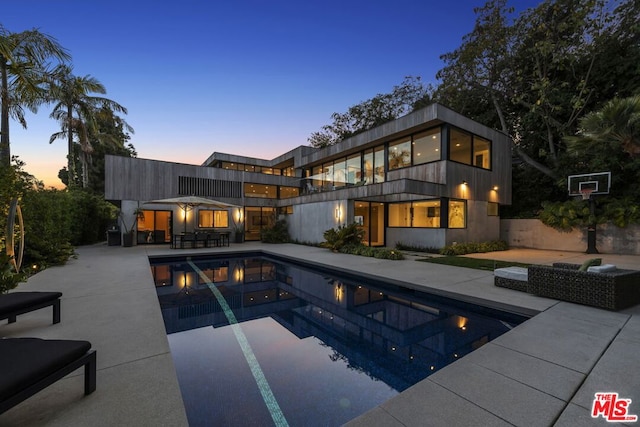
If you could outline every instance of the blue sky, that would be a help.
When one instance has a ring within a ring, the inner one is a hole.
[[[351,106],[381,93],[389,92],[407,76],[420,76],[424,82],[436,84],[435,74],[442,66],[439,56],[459,46],[464,35],[472,31],[475,20],[473,8],[484,5],[484,0],[465,0],[433,2],[423,0],[306,2],[302,1],[186,0],[179,2],[141,1],[22,0],[3,3],[0,22],[13,33],[35,28],[56,38],[71,54],[75,75],[96,77],[107,89],[107,97],[125,106],[129,113],[125,118],[135,130],[131,140],[141,158],[200,164],[214,151],[270,159],[307,142],[311,133],[330,123],[332,112],[344,112]],[[66,163],[66,143],[61,140],[48,144],[50,135],[59,130],[57,123],[49,119],[50,107],[42,106],[37,115],[28,114],[28,130],[24,130],[15,122],[11,122],[11,151],[27,163],[26,170],[50,186],[61,186],[56,174]],[[515,0],[510,3],[520,12],[539,3],[533,0]]]

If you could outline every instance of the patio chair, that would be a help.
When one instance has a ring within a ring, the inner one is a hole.
[[[185,248],[185,244],[189,244],[192,248],[196,248],[196,237],[195,233],[185,233],[185,234],[181,236],[180,245],[181,248]]]
[[[212,246],[217,246],[215,247],[221,246],[221,234],[218,232],[213,232],[208,234],[207,239],[207,247]]]
[[[6,338],[0,340],[0,414],[8,410],[79,368],[84,366],[84,395],[91,394],[96,388],[96,351],[91,349],[91,343],[86,341],[64,340],[47,340],[36,338]]]
[[[49,306],[53,306],[53,319],[52,324],[60,323],[60,298],[63,294],[59,292],[15,292],[1,295],[0,296],[0,320],[8,319],[8,323],[15,323],[17,316],[23,314]]]

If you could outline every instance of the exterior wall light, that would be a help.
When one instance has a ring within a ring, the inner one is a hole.
[[[493,187],[494,192],[495,191],[498,191],[499,187],[497,185]]]
[[[462,185],[466,185],[464,186],[468,185],[468,182],[465,180],[463,180],[462,183]]]
[[[335,210],[335,218],[337,221],[341,221],[342,213],[342,211],[340,207],[337,207]]]

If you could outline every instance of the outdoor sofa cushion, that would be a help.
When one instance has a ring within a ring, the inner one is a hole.
[[[587,272],[602,273],[610,272],[618,270],[616,266],[612,264],[603,264],[605,265],[596,266],[592,266],[588,267]]]
[[[85,394],[89,394],[95,390],[95,380],[96,364],[95,351],[91,351],[91,343],[87,341],[65,340],[47,340],[36,338],[5,338],[0,340],[0,413],[5,411],[82,366],[85,365]]]
[[[580,271],[587,271],[588,268],[592,266],[597,266],[601,265],[602,259],[600,258],[595,258],[587,260],[580,265],[578,269]]]
[[[53,323],[60,323],[60,298],[63,294],[59,292],[15,292],[1,295],[0,296],[0,320],[5,319],[9,319],[9,323],[16,322],[16,316],[22,314],[49,306],[53,306]]]

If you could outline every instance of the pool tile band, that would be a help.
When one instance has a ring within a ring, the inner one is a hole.
[[[248,364],[265,403],[276,426],[279,427],[288,427],[288,422],[284,416],[263,372],[247,339],[232,310],[221,293],[210,279],[188,258],[188,263],[207,285],[214,295],[222,309],[242,350],[244,356]]]

